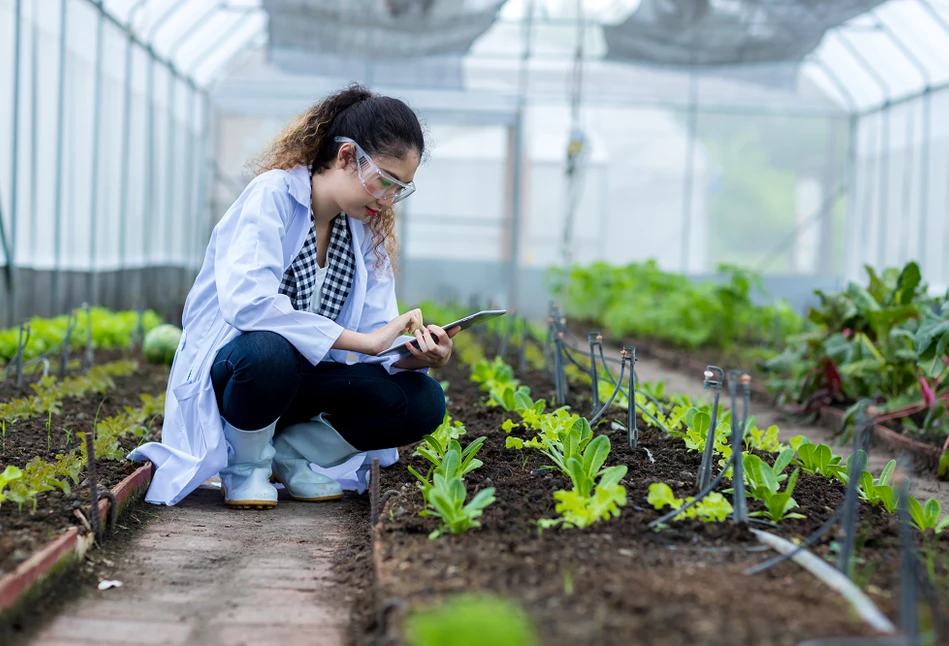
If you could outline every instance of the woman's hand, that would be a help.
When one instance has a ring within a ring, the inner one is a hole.
[[[399,336],[412,334],[423,328],[423,321],[421,309],[413,309],[397,317],[375,332],[367,334],[368,344],[365,354],[377,355],[391,347],[394,342]]]
[[[455,327],[447,331],[436,325],[430,325],[425,328],[417,329],[414,333],[420,349],[416,349],[411,343],[405,344],[408,350],[422,367],[436,368],[443,367],[449,360],[451,356],[453,345],[452,337],[460,331],[460,327]]]

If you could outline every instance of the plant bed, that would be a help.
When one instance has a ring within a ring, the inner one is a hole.
[[[137,356],[138,368],[133,375],[114,378],[114,386],[101,394],[94,392],[80,398],[66,398],[61,401],[59,411],[51,415],[35,416],[8,424],[0,464],[24,469],[31,460],[39,459],[48,464],[57,463],[57,456],[78,455],[82,433],[92,432],[97,424],[102,425],[110,418],[119,418],[143,406],[142,394],[155,398],[165,391],[168,371],[166,367],[149,364]],[[72,528],[83,528],[83,522],[74,511],[83,508],[88,516],[89,494],[84,462],[81,467],[74,478],[59,475],[55,478],[67,485],[62,488],[52,488],[37,495],[35,509],[31,503],[20,505],[8,498],[0,507],[0,576],[10,572],[48,543]],[[103,459],[100,455],[97,464],[97,480],[100,487],[111,488],[142,466],[122,459]],[[143,437],[158,438],[162,417],[157,413],[138,432],[138,437],[124,433],[118,436],[118,451],[123,455],[143,441]],[[96,356],[104,361],[107,355]]]
[[[701,454],[688,452],[682,442],[640,422],[640,443],[650,451],[628,449],[624,432],[609,434],[613,446],[606,465],[625,464],[630,470],[623,480],[628,500],[619,517],[582,529],[538,529],[535,520],[556,517],[553,493],[570,482],[556,471],[537,471],[550,463],[538,452],[507,449],[501,425],[511,414],[482,405],[484,394],[469,379],[468,369],[453,362],[436,376],[449,382],[449,413],[468,428],[463,443],[483,435],[488,438],[478,457],[485,464],[465,477],[469,495],[494,486],[496,502],[484,510],[481,527],[461,535],[427,539],[437,522],[417,515],[425,503],[408,467],[426,464],[407,449],[402,452],[403,460],[382,472],[381,489],[400,492],[386,501],[377,524],[373,550],[377,580],[376,598],[383,606],[375,616],[389,617],[382,631],[399,643],[404,619],[410,611],[455,592],[493,592],[522,603],[538,628],[542,644],[795,644],[816,637],[873,635],[873,631],[855,619],[843,599],[794,564],[785,564],[754,577],[743,572],[770,557],[749,532],[727,523],[677,522],[657,533],[646,526],[661,515],[646,500],[650,483],[667,482],[678,497],[691,494]],[[898,546],[895,520],[880,509],[860,502],[861,542],[858,560],[861,575],[880,608],[893,619],[895,615],[894,585]],[[821,477],[802,473],[794,495],[807,519],[782,521],[774,532],[787,538],[803,538],[826,520],[843,499],[843,486]],[[552,388],[538,372],[517,376],[531,391],[532,397],[553,400]],[[935,542],[940,577],[945,580],[949,540]],[[813,548],[821,556],[830,553],[830,539]],[[608,417],[625,420],[625,411],[616,408]],[[761,509],[761,503],[751,501],[751,511]]]
[[[80,528],[71,527],[39,549],[28,559],[0,578],[0,627],[9,619],[17,618],[20,612],[35,602],[67,572],[77,564],[94,544],[94,536],[90,533],[83,533]],[[139,467],[110,489],[118,508],[112,512],[110,500],[105,498],[99,500],[97,507],[100,523],[104,524],[111,512],[117,518],[131,505],[143,498],[151,479],[152,465],[148,463]]]
[[[728,369],[733,366],[728,357],[717,354],[712,350],[687,351],[657,340],[615,339],[604,333],[604,342],[616,346],[631,345],[636,347],[637,354],[655,359],[666,366],[682,372],[701,374],[709,364]],[[874,442],[876,446],[882,446],[895,454],[905,451],[913,456],[916,469],[920,472],[936,473],[942,453],[941,447],[946,438],[934,433],[924,437],[916,438],[904,434],[903,430],[891,422],[886,424],[876,424],[874,428]],[[841,432],[847,408],[838,404],[828,404],[816,409],[812,414],[821,425],[836,433]],[[752,365],[746,369],[752,377],[750,389],[752,401],[772,406],[776,405],[776,395],[767,389],[762,379],[757,379]],[[577,337],[584,337],[590,332],[598,330],[594,323],[568,320],[567,329]]]

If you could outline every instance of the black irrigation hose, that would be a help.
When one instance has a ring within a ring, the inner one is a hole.
[[[564,355],[576,366],[585,373],[590,374],[592,370],[588,367],[584,366],[577,361],[572,355],[571,351],[576,351],[578,350],[569,345],[566,341],[562,341],[561,345],[564,351]],[[586,354],[584,353],[581,351],[582,354]]]
[[[917,576],[917,584],[921,587],[929,605],[932,617],[933,629],[938,643],[938,637],[944,633],[945,628],[940,611],[939,598],[931,581],[925,573],[925,569],[918,555],[914,555],[916,560],[915,568]]]
[[[665,412],[662,403],[645,391],[638,390],[636,394],[641,394],[656,405],[658,407],[661,414],[665,414]],[[604,355],[603,347],[600,344],[599,349],[599,353],[605,369],[606,370],[608,379],[615,385],[616,381],[612,378],[612,374],[607,365],[607,359]]]
[[[602,346],[600,346],[600,354],[603,359],[608,379],[608,381],[619,389],[614,391],[613,395],[610,399],[610,403],[614,400],[617,393],[621,393],[629,399],[628,389],[624,389],[621,385],[624,374],[625,362],[620,360],[621,368],[621,372],[618,381],[614,378],[605,363],[606,360],[603,354]],[[646,417],[665,432],[668,436],[672,432],[655,417],[633,399],[634,406]],[[664,414],[662,406],[657,400],[647,393],[637,390],[635,394],[642,394],[648,399],[656,404],[661,414]],[[582,370],[590,375],[590,369],[586,368],[578,363],[569,352],[563,353],[576,365]],[[561,345],[566,350],[567,348],[585,356],[589,356],[582,349],[574,348],[564,341]],[[605,410],[605,408],[598,413],[594,419],[590,421],[591,425],[597,421]]]
[[[599,412],[589,421],[591,427],[597,422],[604,413],[611,405],[620,389],[619,385],[617,385],[609,399]],[[621,368],[620,378],[621,380],[625,372],[625,363]]]

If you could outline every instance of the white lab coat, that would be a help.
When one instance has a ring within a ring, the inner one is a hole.
[[[352,356],[346,351],[330,349],[344,329],[368,334],[398,316],[392,269],[375,270],[376,257],[367,225],[349,217],[355,260],[355,273],[351,291],[336,321],[305,310],[294,310],[287,296],[277,293],[281,277],[302,248],[310,226],[309,211],[311,192],[308,169],[299,165],[290,171],[272,170],[255,177],[214,228],[201,269],[184,305],[182,335],[169,376],[161,443],[145,443],[128,455],[133,461],[150,460],[156,467],[145,501],[173,506],[226,465],[227,458],[222,426],[210,375],[210,366],[219,349],[243,332],[266,330],[276,332],[290,341],[312,365],[325,360],[352,364]],[[344,487],[364,491],[367,484],[367,464],[376,456],[385,467],[399,459],[395,448],[359,454],[343,465],[321,471],[337,479]],[[360,362],[382,364],[391,374],[401,370],[391,365],[399,358],[355,355]]]

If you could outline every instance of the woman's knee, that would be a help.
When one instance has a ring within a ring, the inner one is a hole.
[[[244,332],[223,347],[218,353],[213,363],[211,372],[216,391],[220,390],[233,381],[239,382],[246,388],[260,389],[261,396],[273,391],[294,392],[300,383],[299,352],[283,337],[273,332],[265,331]]]
[[[413,423],[425,434],[430,433],[443,422],[446,411],[446,405],[444,391],[439,382],[427,375],[420,373],[402,373],[410,376],[412,382],[407,390],[412,394],[410,398],[408,413],[413,419]]]

